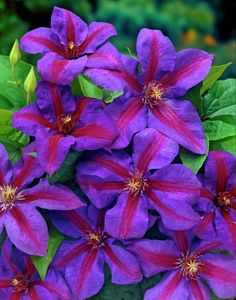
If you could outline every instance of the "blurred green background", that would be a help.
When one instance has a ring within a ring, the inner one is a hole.
[[[236,76],[236,43],[234,27],[234,12],[236,11],[235,0],[209,0],[207,1],[191,0],[99,0],[95,1],[83,0],[0,0],[0,54],[8,54],[15,38],[19,39],[28,30],[43,26],[49,27],[52,8],[55,5],[69,9],[76,13],[86,21],[90,22],[93,20],[110,22],[117,28],[118,34],[118,38],[113,38],[112,41],[123,53],[135,53],[135,42],[137,34],[140,28],[145,27],[159,29],[171,38],[177,49],[182,49],[192,47],[202,48],[215,55],[215,59],[214,64],[217,65],[232,61],[233,65],[225,72],[224,77]],[[35,57],[25,55],[24,53],[23,58],[31,62],[35,62]]]

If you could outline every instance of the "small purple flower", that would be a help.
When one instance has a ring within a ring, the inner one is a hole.
[[[107,263],[110,268],[112,276],[111,281],[116,284],[126,285],[141,282],[142,276],[139,265],[135,257],[128,251],[122,247],[114,244],[115,240],[108,235],[104,230],[104,221],[105,209],[98,210],[91,205],[88,210],[85,208],[81,208],[75,211],[65,212],[62,214],[52,214],[52,221],[56,228],[66,235],[70,236],[76,239],[72,241],[64,241],[60,247],[53,262],[56,268],[61,269],[65,271],[65,278],[73,293],[76,299],[86,299],[98,293],[104,283],[104,263]]]
[[[14,245],[19,249],[27,254],[45,256],[48,243],[48,231],[46,222],[36,208],[36,206],[46,209],[55,210],[70,210],[80,207],[84,205],[77,196],[66,187],[61,185],[57,185],[51,186],[46,179],[42,179],[37,185],[27,188],[35,179],[43,175],[44,171],[40,166],[37,159],[27,153],[35,151],[34,144],[31,144],[24,149],[23,157],[12,167],[9,161],[4,147],[0,143],[0,234],[5,226],[8,236]]]
[[[143,272],[146,277],[150,277],[161,272],[166,272],[159,283],[152,288],[147,290],[143,300],[151,300],[156,299],[167,300],[171,299],[192,300],[211,300],[209,288],[201,281],[206,281],[215,294],[222,299],[236,297],[236,258],[225,254],[212,253],[211,250],[221,250],[222,245],[219,241],[208,239],[208,241],[199,243],[194,241],[194,237],[189,232],[183,231],[173,231],[168,233],[173,240],[141,240],[133,243],[127,248],[136,255],[139,260]]]
[[[25,34],[21,40],[20,46],[22,50],[32,54],[40,53],[44,56],[38,61],[38,70],[43,79],[56,84],[65,85],[71,83],[76,76],[83,72],[87,62],[87,59],[91,53],[95,53],[98,46],[112,36],[116,35],[116,30],[111,24],[102,22],[93,22],[88,25],[80,18],[70,11],[58,7],[54,7],[51,18],[51,28],[46,28],[42,27],[31,31]]]
[[[108,89],[115,90],[124,90],[124,95],[108,106],[106,110],[113,118],[120,133],[120,135],[115,142],[113,148],[123,148],[127,146],[132,138],[133,134],[147,127],[155,128],[173,139],[186,148],[195,153],[202,154],[206,153],[206,144],[203,130],[199,116],[192,104],[189,101],[177,99],[184,95],[189,89],[204,79],[210,70],[213,57],[206,52],[198,49],[189,49],[176,52],[170,40],[158,30],[141,29],[137,39],[137,52],[142,72],[139,72],[136,59],[120,55],[118,51],[111,45],[107,44],[100,48],[95,55],[89,57],[85,74],[87,75],[98,84]],[[106,61],[105,67],[101,62]]]
[[[16,249],[12,250],[12,244],[6,240],[3,245],[0,269],[0,298],[6,300],[38,300],[42,299],[55,300],[70,300],[72,299],[70,291],[66,283],[58,271],[52,268],[50,268],[44,281],[42,281],[29,256]]]
[[[159,212],[166,227],[173,229],[188,229],[195,225],[199,222],[200,217],[192,208],[199,196],[200,183],[192,171],[182,165],[169,165],[178,153],[178,145],[171,139],[154,129],[148,128],[135,135],[133,145],[133,153],[132,157],[122,150],[117,150],[110,154],[104,151],[92,154],[86,159],[79,163],[77,169],[77,181],[84,192],[94,204],[98,208],[106,207],[111,204],[117,199],[115,206],[106,213],[105,224],[106,231],[112,236],[118,238],[126,238],[142,237],[149,228],[149,218],[148,209],[154,209]],[[150,170],[161,168],[160,170],[151,173]]]
[[[202,182],[203,187],[200,192],[201,196],[197,209],[203,216],[201,221],[194,231],[202,239],[208,238],[209,234],[213,236],[217,235],[227,247],[227,249],[236,254],[236,158],[230,153],[223,151],[210,151],[205,164],[205,173],[203,177],[200,177]]]
[[[49,174],[51,174],[58,170],[64,161],[70,149],[77,151],[92,150],[107,147],[112,143],[117,134],[116,130],[111,120],[102,110],[103,105],[102,101],[83,97],[76,97],[72,95],[69,87],[57,86],[43,81],[38,84],[36,94],[37,100],[35,104],[30,105],[14,113],[12,123],[14,127],[19,129],[31,136],[35,136],[39,161]]]

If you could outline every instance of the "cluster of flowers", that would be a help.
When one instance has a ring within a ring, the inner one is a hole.
[[[142,29],[137,37],[137,55],[139,60],[120,54],[113,45],[104,41],[117,33],[111,24],[96,22],[87,25],[77,16],[67,10],[55,7],[52,14],[51,28],[40,28],[27,33],[21,40],[21,48],[31,54],[42,53],[37,68],[43,80],[38,83],[36,94],[36,102],[14,113],[12,125],[35,139],[23,150],[23,157],[12,167],[4,148],[0,145],[0,233],[5,228],[8,236],[3,246],[0,270],[0,299],[24,299],[36,300],[43,299],[86,299],[99,292],[104,283],[104,262],[110,267],[113,283],[125,285],[141,282],[143,276],[150,277],[155,274],[165,272],[159,283],[145,293],[144,300],[167,299],[196,300],[211,299],[208,285],[219,298],[236,297],[236,158],[224,151],[210,151],[206,162],[204,175],[197,176],[189,169],[181,164],[172,163],[178,154],[180,145],[197,154],[206,154],[205,136],[198,113],[189,101],[180,99],[189,89],[204,79],[211,68],[212,56],[202,50],[192,49],[176,52],[170,40],[158,30]],[[47,214],[55,227],[68,238],[63,241],[49,269],[45,281],[41,281],[29,255],[46,256],[48,241],[47,223],[36,207],[55,211]],[[50,185],[44,173],[52,174],[60,168],[71,148],[75,151],[94,150],[99,151],[87,151],[77,166],[76,182],[90,201],[83,200],[67,187],[59,184]],[[112,103],[106,106],[101,100],[72,95],[69,85],[81,73],[85,74],[98,85],[110,90],[120,90],[124,93]],[[159,233],[161,240],[143,238],[148,230],[154,227]],[[12,252],[12,242],[16,248]]]

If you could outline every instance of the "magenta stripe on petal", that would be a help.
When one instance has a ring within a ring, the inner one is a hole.
[[[6,279],[1,279],[0,282],[0,288],[6,288],[11,287],[12,280]]]
[[[57,44],[46,38],[38,36],[25,36],[24,38],[24,42],[32,42],[43,45],[45,47],[61,56],[64,56],[65,54],[65,52],[63,48]]]
[[[115,138],[114,137],[112,133],[108,131],[108,129],[99,125],[95,124],[93,125],[89,125],[82,127],[76,129],[71,132],[71,135],[75,137],[85,137],[97,139],[107,140],[113,142],[111,141]]]
[[[195,232],[197,235],[201,235],[212,221],[214,216],[214,212],[209,213],[205,214],[197,226],[195,230]]]
[[[200,300],[205,300],[205,298],[204,294],[203,294],[200,286],[199,285],[198,281],[196,280],[190,280],[189,283],[191,288],[191,292],[192,291],[195,298],[195,299]]]
[[[66,24],[67,28],[66,27],[67,31],[67,39],[69,43],[70,41],[75,43],[75,27],[72,16],[71,15],[69,11],[65,10],[63,10],[63,13],[65,13]]]
[[[49,84],[49,88],[53,102],[55,113],[56,117],[58,117],[62,115],[63,115],[64,111],[63,113],[63,107],[59,93],[59,92],[56,86],[50,86]]]
[[[114,264],[124,273],[125,273],[132,277],[139,277],[140,275],[141,274],[134,269],[132,269],[126,264],[119,259],[120,258],[116,256],[111,247],[107,244],[106,243],[104,250],[106,254],[113,263]]]
[[[199,189],[195,186],[193,186],[172,182],[157,180],[149,180],[148,183],[151,188],[156,189],[160,191],[166,192],[170,192],[187,193],[191,193],[199,191],[197,190]]]
[[[47,127],[53,129],[57,129],[57,126],[53,124],[44,118],[36,114],[30,113],[21,113],[20,111],[13,117],[16,119],[26,119],[31,120],[45,127]]]
[[[50,283],[49,283],[45,281],[41,281],[38,285],[43,287],[47,289],[49,291],[60,297],[59,299],[67,299],[69,300],[68,295],[68,294],[58,288],[58,286],[55,286]]]
[[[210,200],[214,200],[215,197],[207,190],[203,188],[201,188],[200,191],[200,196],[206,198],[208,198]]]
[[[21,291],[19,292],[12,293],[8,299],[9,300],[21,300],[21,299],[23,292]]]
[[[182,279],[182,277],[177,271],[175,275],[173,278],[172,278],[159,295],[159,299],[162,300],[170,300],[172,295],[180,283]]]
[[[65,216],[69,218],[74,225],[81,231],[87,233],[85,232],[92,231],[92,230],[89,224],[78,212],[74,211],[67,211],[69,212],[64,212]]]
[[[82,178],[80,181],[80,185],[83,186],[92,186],[96,189],[103,190],[120,190],[124,188],[125,182],[115,182],[117,181],[109,182],[104,182],[90,181],[85,180],[84,182]]]
[[[176,243],[180,249],[182,253],[186,254],[188,250],[189,246],[188,245],[188,239],[186,231],[176,231],[174,232],[175,238]]]
[[[151,44],[150,51],[149,56],[150,54],[148,69],[147,67],[146,73],[145,82],[148,82],[155,78],[154,77],[156,70],[158,67],[159,59],[158,44],[158,40],[155,31],[152,31],[151,38]]]
[[[216,250],[221,248],[219,247],[222,247],[222,243],[219,241],[214,241],[210,243],[200,247],[197,249],[195,251],[197,255],[201,255],[208,252],[212,250]]]
[[[31,171],[32,173],[32,168],[35,162],[35,157],[28,155],[27,155],[24,160],[24,163],[23,167],[14,179],[12,183],[14,187],[20,188],[24,183],[28,176]]]
[[[143,105],[140,98],[138,98],[130,102],[127,106],[121,113],[119,117],[116,121],[116,125],[119,130],[119,131],[123,131],[128,125],[136,116],[141,110],[143,106]]]
[[[236,253],[236,224],[231,217],[228,211],[223,211],[223,216],[227,225],[229,233],[230,233],[232,240],[234,250]]]
[[[30,299],[33,300],[41,300],[41,298],[38,293],[34,287],[33,287],[29,289],[28,294]]]
[[[218,266],[209,262],[204,261],[204,266],[202,272],[204,274],[207,276],[211,277],[215,282],[219,281],[221,282],[225,282],[225,284],[229,283],[234,285],[235,283],[235,273],[233,272],[229,269],[224,268],[220,266]]]
[[[228,178],[228,174],[227,167],[225,164],[224,158],[223,154],[219,151],[216,151],[212,152],[212,154],[214,163],[215,161],[216,167],[217,185],[217,193],[222,192],[226,189],[225,188],[226,182]]]
[[[69,62],[70,61],[65,59],[61,59],[59,60],[55,60],[51,66],[51,71],[50,69],[51,75],[50,77],[52,78],[53,82],[59,82],[60,78],[61,75],[68,64]]]
[[[50,174],[53,173],[51,170],[54,170],[57,160],[57,155],[59,155],[58,151],[59,149],[59,145],[60,141],[63,137],[62,135],[58,134],[57,135],[50,137],[48,141],[47,156],[44,158],[48,160],[48,164],[47,168]]]

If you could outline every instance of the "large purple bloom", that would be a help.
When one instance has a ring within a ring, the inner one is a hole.
[[[106,231],[111,235],[118,238],[124,238],[143,237],[149,226],[149,218],[148,209],[152,208],[159,212],[165,225],[169,228],[174,229],[187,229],[195,225],[199,220],[199,216],[191,207],[195,203],[199,196],[199,191],[200,183],[191,170],[182,165],[168,165],[178,153],[178,145],[171,139],[154,129],[148,128],[135,135],[133,146],[133,153],[132,157],[122,150],[117,150],[110,154],[104,151],[99,152],[91,155],[82,162],[78,164],[77,173],[77,181],[84,192],[97,207],[100,208],[108,206],[118,197],[116,205],[107,212],[105,222]],[[160,168],[160,170],[150,173],[150,170]]]
[[[72,241],[64,241],[60,247],[54,260],[53,264],[57,268],[61,269],[65,271],[65,278],[71,289],[76,299],[80,300],[91,297],[92,295],[97,294],[104,284],[104,263],[107,263],[110,268],[112,276],[112,282],[116,284],[123,284],[121,285],[136,283],[142,281],[142,275],[136,258],[128,251],[122,247],[114,244],[115,240],[108,235],[104,230],[104,219],[105,209],[99,210],[90,205],[89,209],[81,208],[75,211],[66,212],[52,215],[53,224],[63,233],[76,239]]]
[[[173,240],[140,240],[130,245],[128,249],[135,254],[138,258],[143,272],[146,277],[150,277],[161,272],[166,272],[159,283],[145,292],[144,300],[151,300],[156,299],[167,300],[171,299],[192,300],[211,300],[210,292],[207,286],[203,284],[205,280],[215,294],[221,299],[236,297],[236,258],[224,254],[212,253],[211,250],[221,250],[221,243],[217,241],[208,240],[208,242],[194,242],[194,238],[189,232],[183,231],[174,231],[169,233]]]
[[[64,280],[58,271],[52,268],[50,268],[44,281],[42,281],[29,256],[16,249],[12,250],[12,244],[5,240],[3,247],[0,268],[0,299],[9,300],[38,300],[42,299],[53,300],[71,300],[72,298],[69,288]]]
[[[44,171],[40,166],[37,159],[27,153],[35,151],[34,145],[31,144],[24,149],[23,157],[12,167],[9,161],[4,147],[0,143],[0,234],[5,226],[8,236],[15,246],[22,251],[29,254],[45,256],[48,243],[48,232],[47,225],[44,219],[37,210],[35,206],[52,210],[69,210],[77,208],[84,205],[77,196],[66,187],[61,185],[57,185],[51,186],[46,179],[42,179],[38,184],[30,188],[25,188],[36,179],[43,175]]]
[[[88,60],[86,74],[98,84],[106,88],[114,90],[124,90],[125,94],[107,107],[107,111],[113,117],[120,132],[120,135],[115,142],[115,148],[123,148],[128,145],[134,133],[146,127],[156,128],[163,133],[177,141],[179,144],[193,152],[201,154],[206,153],[206,146],[203,129],[197,112],[191,103],[185,100],[179,100],[178,98],[186,93],[186,91],[204,79],[210,70],[213,57],[204,51],[197,49],[189,49],[176,52],[170,40],[158,30],[141,29],[137,39],[137,53],[142,71],[143,72],[139,73],[136,60],[132,58],[120,55],[116,49],[111,45],[107,44],[100,48],[96,54],[91,56]],[[101,62],[106,61],[105,67]]]
[[[230,251],[236,253],[236,158],[230,153],[223,151],[210,151],[205,164],[205,175],[201,178],[203,186],[201,190],[201,198],[197,210],[202,213],[203,216],[201,221],[194,231],[200,238],[206,238],[210,235],[213,236],[217,234],[218,236],[224,243]]]
[[[20,46],[22,50],[32,54],[40,53],[44,56],[38,62],[38,70],[43,79],[56,84],[66,85],[72,82],[74,78],[84,70],[87,62],[87,58],[91,53],[95,53],[98,46],[112,36],[116,35],[116,29],[110,24],[102,22],[93,22],[88,25],[80,18],[70,11],[58,7],[54,7],[51,18],[51,28],[46,28],[42,27],[31,31],[25,34],[21,40]]]
[[[35,104],[30,105],[14,113],[12,122],[13,126],[21,130],[25,133],[31,136],[35,136],[39,161],[49,174],[51,174],[60,168],[66,157],[70,149],[78,151],[99,149],[110,145],[116,136],[116,131],[111,120],[105,113],[101,111],[103,106],[102,101],[89,98],[80,97],[76,97],[72,95],[69,87],[58,86],[45,82],[39,82],[36,93],[37,100]]]

